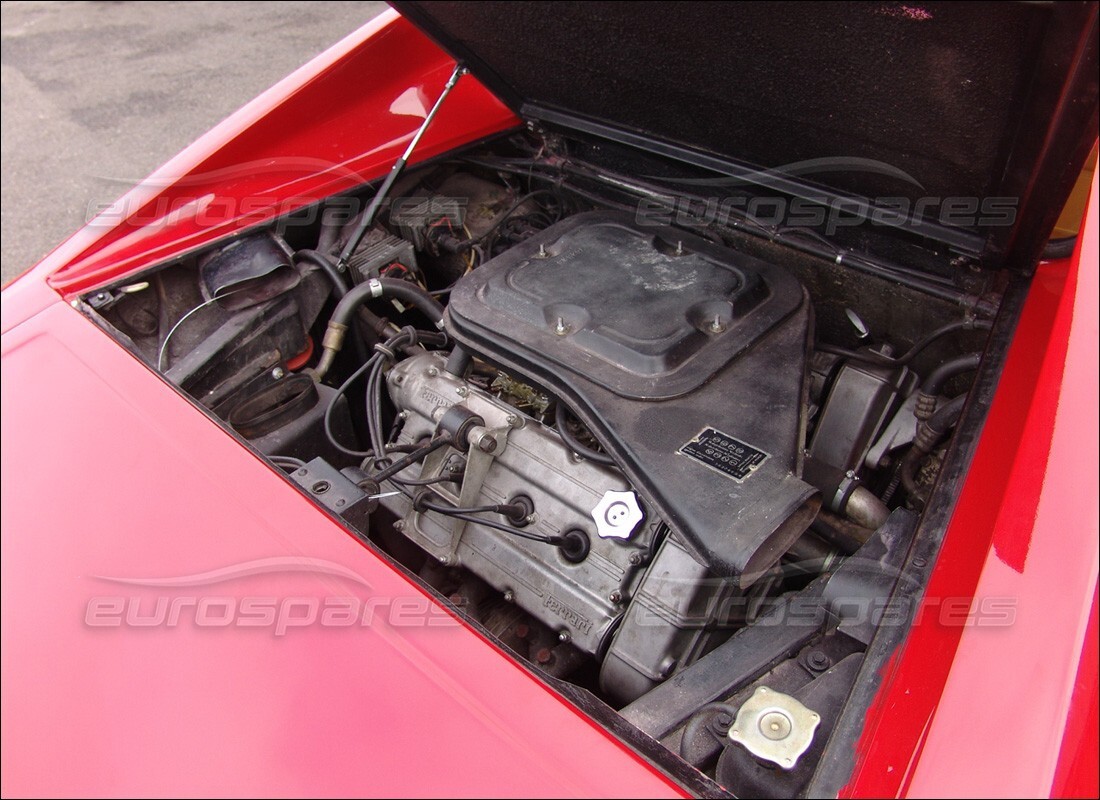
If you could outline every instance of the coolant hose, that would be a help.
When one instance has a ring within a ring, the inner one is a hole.
[[[328,206],[322,214],[321,229],[316,250],[323,254],[330,255],[335,250],[338,244],[342,227],[338,221],[339,215],[346,213],[345,209],[335,206]]]
[[[337,305],[330,320],[322,341],[323,353],[314,371],[315,380],[321,381],[330,369],[342,347],[352,316],[361,303],[373,298],[390,297],[417,308],[438,328],[442,329],[443,307],[424,290],[413,284],[400,280],[385,278],[373,278],[352,288],[344,295]]]
[[[417,308],[438,328],[442,328],[443,309],[442,305],[421,288],[406,281],[389,278],[374,278],[351,289],[338,304],[329,323],[347,325],[356,307],[366,300],[383,296],[395,299]]]
[[[923,507],[925,499],[916,482],[917,469],[921,460],[928,455],[939,441],[957,422],[968,395],[964,394],[951,400],[936,411],[931,418],[920,423],[913,445],[900,464],[899,470],[902,485],[915,505]]]
[[[348,292],[347,283],[341,275],[335,262],[319,251],[304,249],[294,253],[294,262],[304,261],[320,268],[326,275],[332,284],[337,298],[343,298]]]
[[[939,394],[948,381],[955,376],[976,370],[983,354],[976,352],[963,355],[945,362],[932,371],[926,378],[920,388],[916,406],[914,413],[918,420],[923,421],[930,419],[935,412]]]
[[[874,530],[884,524],[889,514],[889,509],[881,499],[861,484],[853,472],[844,470],[808,456],[804,461],[803,479],[821,491],[823,506],[839,514],[843,514],[861,526]]]

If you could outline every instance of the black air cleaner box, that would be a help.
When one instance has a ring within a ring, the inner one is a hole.
[[[801,285],[782,269],[672,228],[638,226],[629,216],[609,211],[572,216],[496,257],[462,279],[453,290],[447,316],[448,331],[465,347],[519,374],[529,376],[560,396],[621,464],[632,482],[700,559],[722,574],[740,575],[745,586],[772,564],[807,527],[819,503],[813,489],[799,479],[805,418],[806,363],[812,309]]]

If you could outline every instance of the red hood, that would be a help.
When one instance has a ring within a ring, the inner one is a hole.
[[[3,794],[145,795],[168,786],[181,795],[445,795],[455,791],[518,795],[674,796],[678,792],[647,765],[441,608],[349,534],[77,312],[58,302],[3,336]],[[323,616],[339,597],[373,608],[373,624],[345,626]],[[66,392],[27,391],[30,386],[63,385]],[[104,506],[122,487],[126,504]],[[158,618],[158,598],[168,609]]]

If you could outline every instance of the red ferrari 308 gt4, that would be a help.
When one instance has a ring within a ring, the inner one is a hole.
[[[399,3],[198,140],[3,291],[3,795],[313,795],[707,796],[1096,796],[1097,784],[1097,279],[1097,55],[1097,3]]]

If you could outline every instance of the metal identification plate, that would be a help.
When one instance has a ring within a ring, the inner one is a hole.
[[[747,479],[770,455],[717,429],[708,427],[680,448],[678,452],[695,460],[714,470],[722,473],[739,482]]]

